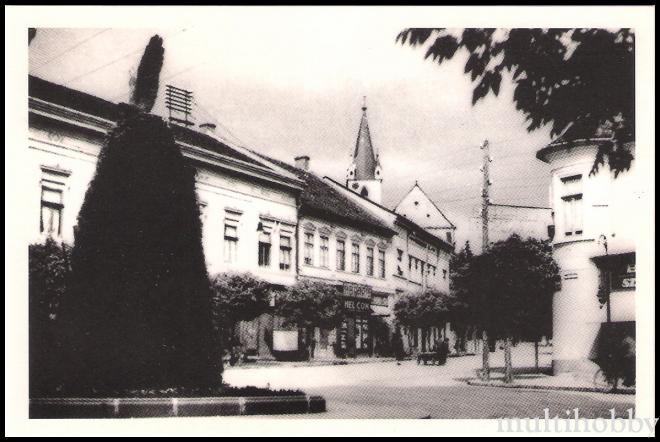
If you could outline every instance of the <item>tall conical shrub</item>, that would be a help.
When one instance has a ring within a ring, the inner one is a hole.
[[[201,225],[195,190],[194,170],[186,164],[169,127],[161,118],[144,113],[136,106],[122,105],[123,115],[101,151],[95,175],[88,189],[78,217],[78,225],[72,257],[72,289],[62,304],[70,370],[66,390],[70,394],[112,394],[133,389],[157,389],[173,387],[212,387],[220,384],[221,369],[219,351],[213,334],[209,287],[201,240]]]

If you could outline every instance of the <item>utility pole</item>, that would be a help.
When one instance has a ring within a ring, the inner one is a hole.
[[[488,219],[488,210],[490,201],[489,198],[489,190],[491,183],[489,176],[489,164],[492,160],[489,153],[489,145],[488,140],[484,140],[480,148],[483,152],[483,164],[481,168],[483,176],[482,193],[482,207],[481,211],[482,225],[482,253],[486,252],[489,244]]]
[[[480,147],[483,152],[483,163],[481,167],[481,171],[483,175],[482,192],[482,206],[481,210],[482,226],[482,254],[486,253],[489,245],[488,224],[489,190],[491,183],[489,176],[489,165],[492,160],[490,156],[488,140],[484,140]],[[485,380],[489,380],[490,375],[489,360],[489,345],[488,332],[485,326],[490,322],[486,320],[486,315],[488,315],[487,300],[484,298],[482,305],[484,309],[484,321],[482,333],[482,375]],[[483,297],[488,296],[484,292]]]

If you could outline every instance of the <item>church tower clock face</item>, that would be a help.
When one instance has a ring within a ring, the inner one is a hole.
[[[356,190],[359,188],[359,184],[357,183],[353,183],[352,186],[353,189]]]

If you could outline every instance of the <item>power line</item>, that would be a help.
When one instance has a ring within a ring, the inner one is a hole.
[[[460,144],[450,143],[451,148],[435,149],[430,157],[434,158],[442,156],[446,159],[470,152],[470,150],[475,144],[467,142],[469,143]],[[507,145],[512,142],[519,141],[519,137],[511,138],[489,141],[490,146],[494,147]],[[524,147],[526,148],[513,150],[509,149],[506,152],[515,154],[520,153],[532,153],[536,148],[532,149],[531,147]],[[498,157],[498,160],[505,157]]]
[[[36,69],[40,69],[54,61],[58,59],[87,42],[93,39],[106,32],[111,30],[110,28],[106,28],[96,33],[89,37],[84,39],[70,47],[64,51],[37,66]]]
[[[161,83],[165,81],[169,80],[189,71],[197,68],[206,63],[199,63],[201,64],[194,65],[181,70],[174,73],[161,79],[160,80]],[[115,101],[119,98],[130,95],[130,92],[124,92],[111,98],[111,101]]]
[[[69,85],[69,84],[87,76],[97,72],[129,57],[144,50],[144,46],[140,46],[140,47],[113,60],[87,72],[77,76],[64,82],[63,85]],[[167,38],[172,38],[181,33],[187,30],[187,27],[165,37]]]

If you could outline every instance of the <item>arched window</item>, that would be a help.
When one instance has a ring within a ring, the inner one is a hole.
[[[368,197],[368,191],[366,187],[365,187],[361,190],[360,195],[364,197]]]

